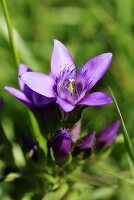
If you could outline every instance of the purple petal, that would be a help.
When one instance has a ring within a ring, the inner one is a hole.
[[[69,112],[73,110],[75,106],[62,99],[58,97],[57,98],[56,104],[57,102],[65,112]]]
[[[70,131],[70,135],[72,139],[73,142],[75,142],[79,139],[80,135],[81,125],[81,120],[79,120],[79,121],[75,123]]]
[[[84,97],[78,104],[80,105],[95,106],[99,106],[103,105],[110,104],[113,102],[112,98],[107,94],[100,92],[94,92]]]
[[[23,64],[19,64],[18,75],[19,76],[26,72],[28,72],[32,71],[27,65]],[[25,83],[18,77],[19,85],[21,90],[24,91],[25,87]]]
[[[65,68],[69,68],[70,72],[71,71],[75,68],[75,65],[71,55],[68,50],[60,41],[56,40],[54,40],[54,47],[51,59],[51,71],[54,76],[58,76]]]
[[[24,64],[20,64],[19,67],[18,78],[19,84],[21,91],[25,94],[28,99],[32,101],[32,97],[33,91],[22,81],[20,77],[23,73],[27,72],[31,72],[32,71],[28,66]]]
[[[35,106],[38,107],[42,107],[51,103],[55,100],[52,98],[45,97],[35,92],[30,89],[32,92],[32,100]]]
[[[46,97],[52,98],[56,96],[56,95],[53,89],[55,82],[53,78],[52,78],[48,75],[42,73],[36,72],[27,72],[23,74],[20,77],[28,87],[29,87],[34,91]]]
[[[84,76],[84,77],[86,81],[86,89],[87,91],[91,89],[102,77],[109,67],[111,63],[112,59],[112,53],[106,53],[102,54],[93,58],[86,62],[82,68],[81,68],[79,76]]]
[[[20,91],[14,88],[7,86],[4,87],[5,89],[6,90],[11,94],[14,96],[23,103],[27,106],[31,108],[33,108],[33,105],[31,101]]]
[[[113,143],[116,136],[118,132],[120,125],[120,120],[117,120],[115,121],[107,127],[98,133],[97,142],[98,145],[102,143],[103,143],[103,145],[109,146],[113,144],[111,143]]]
[[[80,139],[79,144],[78,142],[77,146],[79,149],[81,151],[92,148],[94,144],[95,131],[94,133],[94,131],[92,132]]]
[[[87,158],[89,156],[94,145],[95,132],[94,131],[92,132],[80,139],[78,143],[75,147],[74,150],[73,155],[76,156],[80,153],[83,152],[83,158]]]

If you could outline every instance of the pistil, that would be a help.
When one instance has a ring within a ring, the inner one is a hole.
[[[74,85],[75,79],[69,79],[69,84],[68,88],[67,88],[70,93],[71,97],[72,95],[73,94],[75,89]]]

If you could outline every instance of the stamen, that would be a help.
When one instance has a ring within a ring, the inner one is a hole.
[[[73,84],[75,81],[75,79],[69,79],[69,84],[68,89],[71,95],[72,95],[75,89],[75,86],[74,88]]]

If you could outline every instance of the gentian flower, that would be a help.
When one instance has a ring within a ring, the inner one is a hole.
[[[95,133],[93,130],[92,132],[85,136],[80,139],[76,145],[74,149],[73,154],[75,156],[79,154],[79,153],[83,153],[83,158],[87,158],[89,156],[94,145]]]
[[[72,141],[68,131],[65,129],[61,130],[58,130],[56,134],[50,139],[49,144],[53,151],[55,159],[57,163],[61,163],[62,161],[66,160],[66,159],[68,156],[71,150],[72,145]]]
[[[12,87],[7,86],[3,87],[10,93],[23,103],[27,106],[31,108],[32,109],[40,108],[41,107],[50,103],[54,99],[50,99],[39,94],[30,89],[19,77],[22,74],[26,72],[30,72],[32,71],[27,65],[21,64],[19,66],[18,75],[18,80],[21,92],[17,89]]]
[[[36,72],[28,72],[24,73],[20,76],[24,83],[34,91],[46,97],[51,99],[55,98],[56,102],[65,112],[69,112],[73,110],[77,106],[83,105],[90,106],[100,106],[112,103],[112,100],[110,96],[104,93],[100,92],[96,92],[88,93],[93,87],[101,78],[109,67],[112,59],[112,53],[105,53],[95,57],[86,62],[80,69],[76,67],[71,55],[66,47],[58,40],[54,40],[54,47],[51,59],[51,73],[48,75],[42,73]]]
[[[120,127],[120,120],[117,120],[115,121],[109,125],[104,129],[100,131],[97,135],[96,142],[96,147],[98,151],[99,151],[105,147],[108,147],[112,145],[115,139]]]

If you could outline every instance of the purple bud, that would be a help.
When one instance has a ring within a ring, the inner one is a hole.
[[[113,143],[115,139],[117,134],[120,127],[120,120],[116,120],[107,127],[98,133],[98,134],[96,142],[96,146],[98,150],[100,150],[105,147],[111,146]]]
[[[92,132],[80,139],[78,143],[75,148],[73,153],[74,155],[75,156],[82,152],[83,152],[83,157],[86,158],[89,156],[94,144],[94,141],[95,133],[93,130]]]
[[[65,129],[61,130],[58,130],[56,134],[57,135],[53,135],[55,136],[51,138],[50,143],[50,147],[52,148],[54,155],[55,158],[57,163],[60,163],[66,159],[69,154],[71,150],[72,145],[72,141],[70,136],[67,130]]]
[[[36,156],[37,152],[37,146],[29,136],[25,135],[22,136],[23,145],[27,152],[29,157],[33,157],[31,158],[36,159],[37,154]]]

